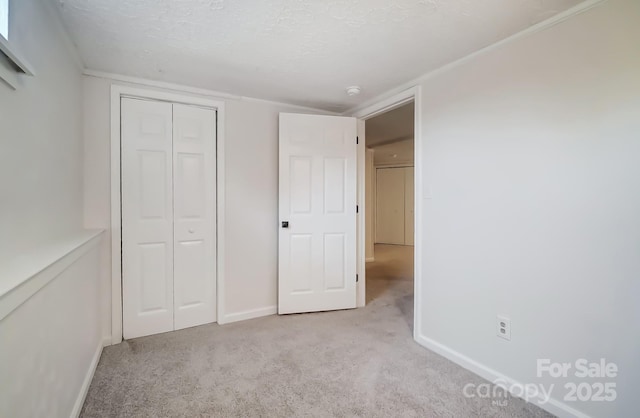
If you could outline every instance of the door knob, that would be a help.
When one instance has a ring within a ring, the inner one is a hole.
[[[193,229],[189,229],[188,232],[192,234],[196,231]]]
[[[282,221],[282,228],[288,228],[289,226],[289,221]]]

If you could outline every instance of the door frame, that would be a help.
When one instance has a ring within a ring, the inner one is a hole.
[[[423,233],[423,200],[426,196],[424,192],[423,165],[421,157],[422,152],[421,105],[421,89],[418,85],[388,97],[354,112],[351,116],[358,118],[358,136],[365,139],[364,121],[402,106],[412,101],[414,102],[414,310],[413,335],[416,340],[420,334],[421,324],[421,300],[420,295],[422,282],[423,260],[419,255],[422,251]],[[358,198],[361,209],[361,216],[357,219],[358,227],[358,247],[357,259],[359,275],[357,307],[365,307],[366,300],[365,296],[366,286],[366,269],[365,248],[366,244],[365,229],[366,225],[365,190],[365,166],[364,162],[365,140],[361,140],[359,144],[358,187]]]
[[[112,84],[110,102],[110,127],[111,163],[110,167],[111,213],[111,344],[117,344],[123,341],[122,265],[121,218],[121,97],[127,97],[145,100],[152,100],[207,107],[217,110],[216,137],[216,280],[216,322],[220,323],[224,310],[223,300],[224,288],[224,211],[225,204],[224,175],[225,102],[221,101],[184,94]]]

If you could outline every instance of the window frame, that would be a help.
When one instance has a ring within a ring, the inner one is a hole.
[[[25,60],[8,39],[10,32],[10,15],[9,11],[10,5],[10,0],[0,0],[0,5],[6,7],[6,22],[6,37],[0,33],[0,80],[2,80],[15,90],[21,84],[18,76],[22,74],[29,76],[35,75],[31,65]]]
[[[0,37],[8,41],[9,37],[9,0],[0,0]]]

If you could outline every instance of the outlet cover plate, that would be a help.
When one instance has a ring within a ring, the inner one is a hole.
[[[511,324],[510,319],[505,316],[498,315],[496,325],[496,332],[497,336],[506,340],[509,341],[511,340]]]

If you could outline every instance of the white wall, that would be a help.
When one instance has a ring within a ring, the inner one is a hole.
[[[22,84],[15,92],[0,80],[0,253],[2,258],[8,260],[39,245],[46,240],[54,240],[82,227],[82,145],[81,124],[82,114],[81,75],[79,67],[67,46],[67,42],[59,21],[39,0],[11,0],[10,5],[10,40],[20,54],[33,66],[36,77],[22,77]]]
[[[229,101],[227,106],[226,133],[226,210],[225,309],[227,315],[277,306],[277,301],[278,201],[278,113],[297,110],[269,104],[234,101]]]
[[[11,0],[10,5],[10,42],[33,67],[36,77],[23,77],[19,88],[15,91],[0,83],[0,263],[0,313],[0,416],[15,417],[37,416],[70,417],[81,405],[85,389],[102,346],[99,319],[97,251],[89,252],[51,279],[48,284],[35,293],[24,289],[34,289],[35,278],[25,282],[31,275],[25,272],[39,272],[37,278],[49,274],[48,265],[68,250],[57,252],[72,238],[82,234],[82,86],[80,65],[55,13],[40,0]],[[24,283],[15,288],[7,283]],[[16,293],[24,295],[16,302]]]
[[[524,383],[557,383],[553,396],[560,401],[566,392],[560,381],[536,378],[536,358],[571,362],[583,357],[596,362],[603,357],[619,366],[617,402],[572,402],[571,407],[595,417],[636,416],[640,342],[640,192],[640,5],[637,0],[612,0],[549,28],[504,45],[424,82],[421,88],[422,161],[425,185],[431,189],[432,198],[423,201],[422,289],[418,296],[422,309],[419,341],[489,375],[491,370]],[[512,322],[512,342],[496,338],[496,314],[508,315]]]
[[[277,301],[278,177],[278,112],[308,113],[309,110],[270,102],[239,99],[217,99],[225,101],[225,181],[226,195],[225,218],[225,292],[224,297],[225,319],[230,322],[248,316],[275,313]],[[84,126],[85,142],[85,226],[92,228],[110,229],[110,85],[116,84],[148,88],[140,85],[120,82],[105,78],[85,76],[84,84],[85,122]],[[111,297],[110,236],[105,236],[102,260],[102,294],[106,296],[101,301],[104,310],[103,323],[106,330],[111,330]]]

